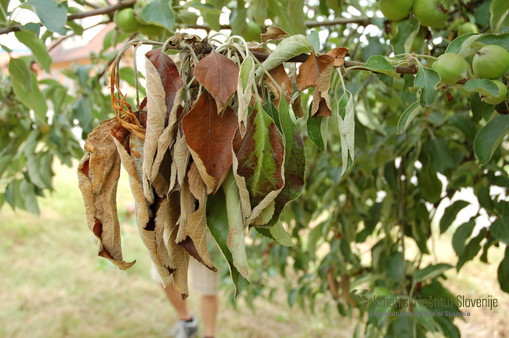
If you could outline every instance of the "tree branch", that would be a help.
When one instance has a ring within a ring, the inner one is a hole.
[[[106,14],[110,14],[127,7],[130,7],[136,3],[136,0],[126,0],[112,5],[95,9],[88,11],[78,13],[74,13],[67,16],[67,21],[71,21],[88,17]],[[14,26],[8,27],[0,29],[0,35],[7,34],[13,32],[20,31],[22,26],[16,25]]]
[[[305,24],[307,28],[320,27],[332,26],[344,24],[355,23],[364,26],[371,24],[371,18],[367,17],[354,17],[352,18],[336,18],[331,20],[315,21],[306,21]],[[211,30],[211,26],[205,25],[194,24],[192,25],[182,25],[181,28],[198,29]],[[221,25],[219,30],[231,29],[231,25]]]
[[[415,66],[398,66],[395,71],[400,74],[416,74],[418,70]],[[356,67],[360,67],[356,69],[370,71],[374,73],[377,73],[365,68],[361,68],[366,64],[356,61],[345,61],[344,68]],[[262,52],[250,50],[251,54],[260,61],[264,61],[270,54]],[[309,55],[305,54],[300,54],[286,61],[287,62],[303,62],[308,59]]]
[[[136,0],[126,0],[113,5],[95,9],[93,10],[78,13],[70,14],[67,18],[68,21],[71,20],[79,19],[93,16],[105,14],[109,14],[121,9],[128,7],[130,7],[136,3]]]

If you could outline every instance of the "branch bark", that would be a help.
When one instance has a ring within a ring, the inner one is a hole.
[[[331,20],[315,21],[306,21],[305,24],[307,28],[332,26],[344,24],[348,24],[355,23],[360,25],[365,26],[370,24],[372,20],[368,17],[362,17],[358,17],[348,18],[336,18]],[[182,28],[197,29],[211,30],[211,27],[207,25],[201,25],[196,24],[192,25],[183,25]],[[221,25],[219,30],[231,29],[231,25]]]
[[[69,14],[66,21],[71,21],[88,17],[106,14],[111,14],[119,10],[124,8],[133,6],[136,2],[136,0],[126,0],[109,6],[98,8],[88,11],[77,13]],[[20,31],[21,27],[18,25],[13,26],[0,29],[0,35],[7,34],[13,32]]]
[[[136,0],[125,0],[112,5],[96,8],[92,10],[71,14],[67,16],[67,21],[71,21],[88,17],[106,14],[111,14],[121,9],[133,6],[136,2]],[[354,17],[352,18],[338,18],[330,20],[316,21],[306,21],[305,25],[309,28],[330,26],[353,23],[365,26],[371,24],[371,18],[367,17]],[[17,25],[0,29],[0,35],[11,33],[21,30],[21,26]],[[211,27],[207,25],[184,25],[180,28],[198,29],[211,30]],[[231,29],[231,25],[221,25],[221,30],[226,29]]]
[[[395,71],[400,74],[416,74],[418,70],[415,66],[398,66]],[[260,61],[264,61],[270,54],[251,50],[250,53]],[[290,59],[285,62],[303,62],[308,59],[309,55],[305,54],[301,54],[297,56]],[[345,61],[344,68],[355,67],[361,67],[365,65],[364,63],[356,61]],[[363,70],[370,71],[369,69],[358,68],[359,70]]]

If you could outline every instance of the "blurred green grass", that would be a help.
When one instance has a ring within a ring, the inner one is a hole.
[[[93,235],[86,226],[83,206],[74,168],[56,166],[55,191],[40,201],[41,213],[40,217],[21,211],[12,211],[6,206],[0,212],[0,264],[2,272],[0,276],[0,337],[166,337],[176,319],[173,309],[166,299],[160,287],[150,277],[148,255],[139,238],[133,217],[128,215],[127,206],[133,201],[124,172],[119,183],[117,200],[122,232],[124,259],[128,261],[136,259],[136,264],[127,271],[121,271],[97,255],[97,244]],[[224,292],[218,322],[218,337],[350,337],[353,325],[335,312],[310,314],[296,308],[288,308],[285,295],[271,303],[260,299],[255,302],[256,312],[251,312],[243,301],[239,300],[238,312],[233,309],[226,298],[229,292]],[[189,297],[191,309],[197,314],[199,295],[195,292]]]

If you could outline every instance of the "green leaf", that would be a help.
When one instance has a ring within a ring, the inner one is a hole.
[[[291,238],[288,234],[284,228],[281,223],[277,223],[270,227],[255,227],[256,231],[264,236],[273,240],[284,246],[289,247],[295,246]]]
[[[305,7],[305,0],[292,0],[287,2],[287,10],[289,22],[291,23],[290,27],[281,27],[285,30],[291,34],[304,34],[307,28],[305,24],[305,20],[307,19],[306,13],[304,11]]]
[[[484,164],[488,162],[497,148],[509,131],[509,115],[498,115],[485,125],[477,134],[474,141],[474,152],[480,163]]]
[[[320,49],[320,40],[318,32],[316,29],[314,29],[310,31],[308,35],[308,38],[313,47],[313,48],[315,51],[319,51]]]
[[[405,110],[398,120],[397,129],[397,134],[401,134],[406,131],[406,130],[410,124],[417,115],[422,112],[423,108],[418,100],[405,109]]]
[[[421,193],[426,200],[432,203],[437,202],[440,198],[442,190],[442,184],[436,173],[433,169],[431,165],[431,161],[432,160],[428,159],[421,170],[418,174],[418,180],[421,192]]]
[[[46,47],[43,43],[37,36],[36,34],[30,31],[16,31],[15,35],[19,42],[20,42],[27,46],[32,52],[36,60],[46,72],[49,72],[52,60],[48,52]]]
[[[498,34],[482,34],[477,41],[477,42],[488,45],[498,45],[506,49],[507,50],[509,50],[509,31],[508,33]]]
[[[277,223],[284,208],[287,203],[297,198],[301,193],[304,187],[304,178],[306,162],[303,137],[300,128],[296,124],[295,118],[285,99],[281,99],[278,113],[279,121],[284,138],[285,150],[285,161],[284,165],[285,185],[275,200],[275,207],[274,214],[268,225],[272,225]]]
[[[387,258],[387,276],[392,280],[397,283],[402,283],[405,277],[405,261],[403,253],[399,252],[394,252]]]
[[[486,233],[486,229],[483,228],[476,237],[472,238],[469,242],[465,247],[462,253],[458,258],[458,262],[456,268],[458,272],[466,262],[471,260],[476,257],[479,252],[481,248],[480,243],[485,237]]]
[[[333,98],[333,112],[339,112],[331,117],[331,121],[337,120],[340,137],[342,164],[341,176],[352,167],[355,156],[355,127],[353,95],[349,91],[345,91],[338,100],[335,95]]]
[[[499,218],[492,223],[490,227],[490,234],[498,240],[506,244],[509,244],[509,217],[505,216],[506,217],[502,216],[503,217]]]
[[[242,86],[242,90],[246,90],[250,84],[251,85],[251,74],[255,68],[255,64],[254,60],[251,56],[247,56],[249,57],[245,58],[241,65],[239,75],[239,81]]]
[[[252,13],[253,17],[257,24],[262,25],[264,25],[267,17],[267,7],[266,0],[252,0],[250,4],[250,12]]]
[[[423,269],[417,270],[414,275],[414,280],[413,278],[414,283],[426,281],[434,278],[440,275],[447,270],[451,269],[453,267],[449,264],[441,263],[442,264],[430,265]]]
[[[395,55],[396,54],[408,53],[410,51],[413,39],[414,36],[418,34],[420,27],[420,22],[415,18],[413,17],[409,20],[404,21],[398,25],[398,31],[395,37],[391,40],[391,44],[393,47]]]
[[[51,166],[52,158],[51,153],[47,152],[43,154],[30,154],[30,156],[27,156],[27,161],[26,163],[28,172],[31,182],[35,184],[37,187],[42,189],[47,188],[51,188],[51,179],[52,175]]]
[[[472,113],[474,122],[478,122],[486,116],[490,116],[495,109],[495,106],[481,101],[480,95],[477,93],[475,93],[471,95],[470,100],[470,106]]]
[[[444,233],[450,226],[454,221],[455,220],[458,213],[464,208],[470,204],[469,202],[461,200],[457,200],[459,201],[456,201],[451,205],[446,208],[442,217],[440,221],[440,233]]]
[[[324,139],[326,139],[326,131],[324,134],[324,130],[328,124],[329,117],[315,116],[316,117],[309,116],[307,120],[307,131],[309,139],[317,146],[319,150],[323,151],[325,148],[325,144]]]
[[[397,77],[399,76],[393,67],[387,60],[384,56],[380,55],[372,55],[368,60],[365,65],[361,66],[350,67],[349,69],[360,69],[388,75],[393,77]]]
[[[471,79],[466,82],[464,86],[465,90],[466,90],[471,93],[472,93],[476,92],[481,94],[494,96],[498,96],[499,92],[499,88],[498,87],[492,80],[484,79]]]
[[[445,175],[448,168],[453,168],[454,165],[445,140],[441,138],[434,138],[427,141],[424,145],[423,149],[429,154],[431,161],[431,165],[434,171],[439,172]]]
[[[290,59],[298,55],[305,53],[310,53],[313,49],[313,48],[309,40],[303,35],[298,34],[286,38],[281,41],[276,48],[262,64],[256,72],[256,76],[258,77],[269,71]]]
[[[508,30],[507,26],[509,25],[509,2],[506,0],[492,0],[490,7],[490,25],[492,33],[497,33],[503,30],[507,31]]]
[[[226,198],[226,207],[228,223],[228,236],[226,244],[232,254],[233,264],[236,268],[246,280],[249,280],[249,271],[244,238],[244,231],[245,229],[241,206],[239,191],[233,175],[230,170],[230,173],[227,177],[222,185]]]
[[[436,85],[440,82],[440,77],[437,72],[431,69],[420,67],[415,79],[414,84],[422,89],[420,99],[421,104],[428,106],[433,105],[437,97]]]
[[[40,213],[38,205],[36,198],[35,190],[35,186],[27,181],[23,180],[20,185],[20,193],[24,201],[24,208],[28,211],[37,215],[41,214]]]
[[[233,144],[234,154],[233,165],[237,181],[241,194],[243,204],[244,216],[248,218],[247,224],[251,224],[258,215],[273,201],[284,186],[284,149],[283,138],[279,130],[272,119],[261,106],[259,102],[257,102],[254,110],[249,117],[246,133],[243,139],[238,131],[235,137]],[[247,201],[246,191],[247,189],[249,201]]]
[[[7,21],[8,7],[10,0],[0,0],[0,23],[6,23]]]
[[[170,6],[170,2],[166,0],[155,0],[148,3],[143,9],[141,13],[141,19],[148,23],[146,24],[151,24],[166,28],[168,31],[173,32],[174,30],[175,18],[173,10]]]
[[[509,247],[506,247],[504,257],[499,266],[497,271],[498,275],[498,280],[501,288],[503,292],[509,293]]]
[[[209,4],[204,4],[200,2],[202,1],[196,0],[192,1],[187,1],[183,6],[183,7],[188,8],[194,8],[200,10],[201,14],[205,13],[216,14],[218,15],[221,14],[221,10],[216,8],[213,6]]]
[[[459,36],[450,43],[447,47],[445,53],[450,53],[459,54],[465,41],[469,39],[472,35],[478,35],[474,33],[468,33]]]
[[[58,3],[54,0],[29,0],[26,4],[34,7],[37,15],[41,21],[50,31],[58,33],[62,35],[66,33],[65,25],[67,21],[67,10],[63,3]]]
[[[231,277],[235,287],[235,295],[237,295],[244,289],[249,286],[249,281],[244,278],[239,272],[233,263],[233,259],[231,251],[227,248],[228,228],[228,219],[226,207],[226,199],[223,190],[220,190],[213,195],[209,195],[207,202],[207,225],[219,248],[223,256],[228,263]]]
[[[468,222],[464,223],[458,227],[454,233],[452,240],[452,244],[455,251],[458,256],[460,256],[463,252],[465,247],[465,243],[466,241],[471,235],[475,226],[475,220],[471,220]]]
[[[39,89],[35,75],[29,69],[26,63],[20,59],[11,58],[9,65],[9,72],[11,76],[13,89],[17,99],[30,109],[34,110],[36,118],[39,122],[44,123],[46,119],[47,106],[45,98],[43,94]]]

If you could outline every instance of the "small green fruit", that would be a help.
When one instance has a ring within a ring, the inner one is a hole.
[[[453,53],[445,53],[438,58],[438,60],[433,63],[432,68],[434,70],[439,74],[443,83],[448,84],[454,84],[466,76],[468,68],[468,64],[462,57],[457,54]]]
[[[502,47],[497,45],[487,45],[479,50],[474,56],[472,64],[474,73],[478,78],[497,79],[504,75],[509,69],[509,52]]]
[[[444,13],[446,1],[444,0],[414,0],[413,12],[415,16],[423,26],[428,26],[434,28],[443,28],[446,26],[449,15]]]
[[[163,28],[155,25],[145,25],[140,28],[140,32],[144,35],[149,36],[157,36],[162,32]]]
[[[487,95],[483,95],[481,96],[481,100],[489,104],[496,105],[501,103],[505,101],[508,92],[507,87],[505,84],[498,80],[494,80],[493,82],[498,86],[499,90],[499,92],[497,96]]]
[[[471,22],[468,22],[461,24],[458,29],[458,36],[461,35],[469,33],[478,33],[479,31],[477,25]]]
[[[134,14],[134,10],[131,8],[125,8],[115,13],[114,17],[114,21],[117,26],[122,31],[126,33],[134,33],[138,31],[142,26],[140,22],[138,22]]]
[[[397,21],[406,18],[409,14],[413,4],[413,0],[380,0],[379,5],[382,12],[386,18],[393,21]]]

